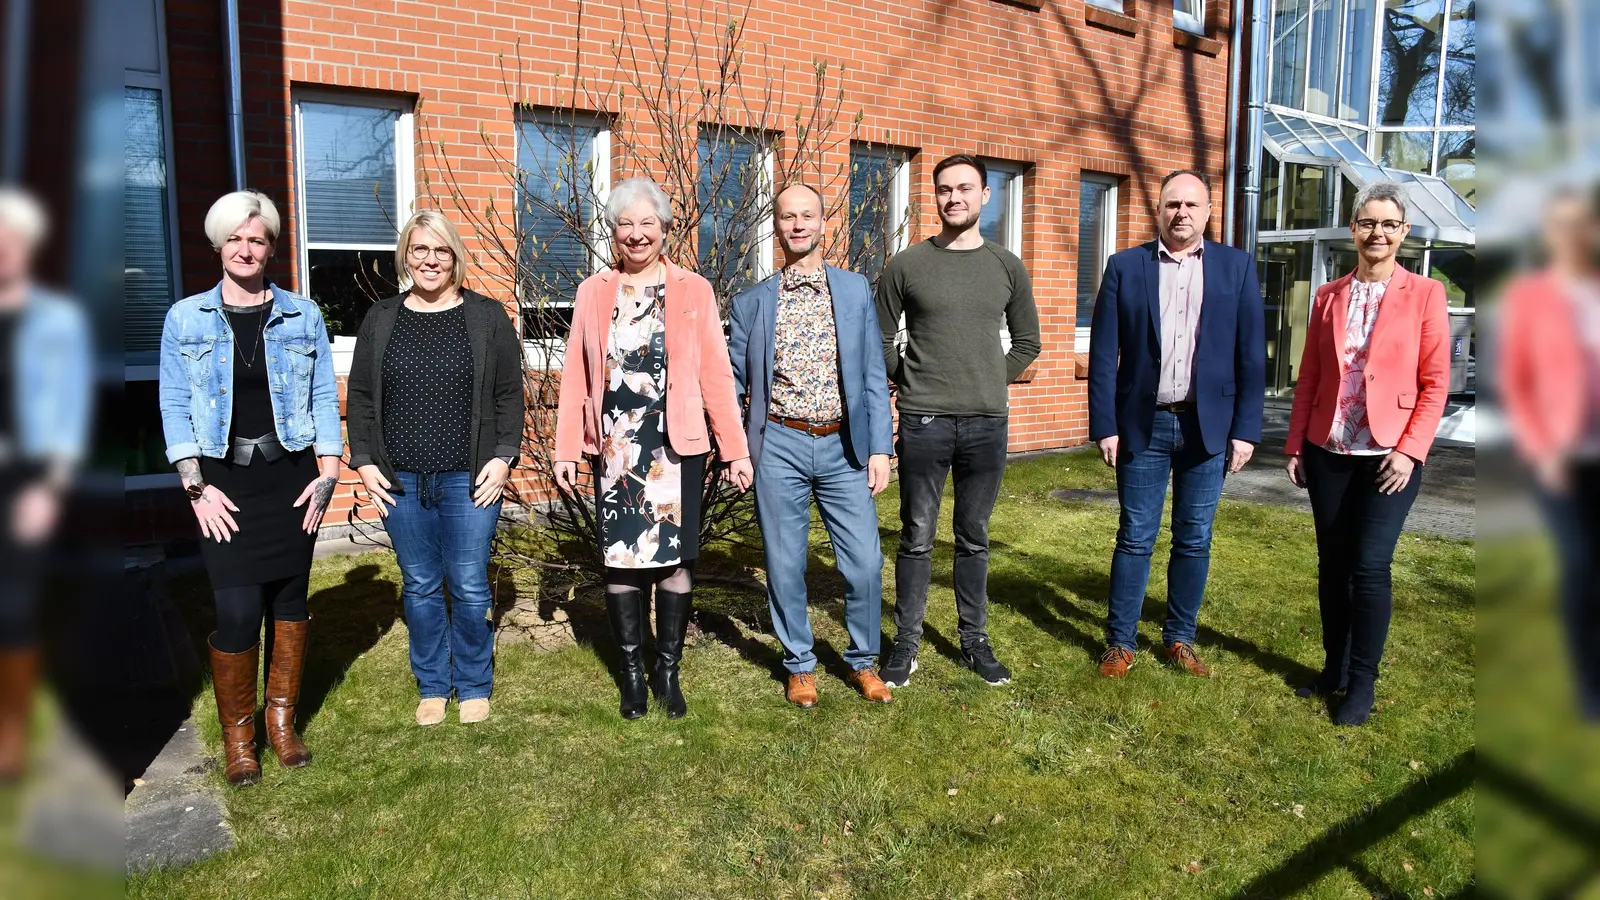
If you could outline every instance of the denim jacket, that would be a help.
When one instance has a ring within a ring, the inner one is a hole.
[[[61,459],[76,462],[85,456],[90,423],[95,370],[90,327],[82,309],[72,299],[37,287],[31,292],[13,339],[15,405],[20,453],[29,460]]]
[[[228,451],[232,409],[234,338],[222,309],[221,283],[209,291],[183,300],[169,308],[161,341],[159,398],[169,462],[200,456],[222,458]],[[285,448],[293,452],[314,446],[317,456],[343,455],[338,397],[329,339],[320,309],[311,301],[271,285],[274,305],[265,325],[265,357],[277,436]]]

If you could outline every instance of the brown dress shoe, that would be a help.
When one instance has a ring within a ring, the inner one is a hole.
[[[787,679],[786,696],[787,701],[805,710],[814,707],[818,701],[818,693],[814,675],[810,673],[791,674]]]
[[[892,701],[891,692],[881,679],[874,667],[869,667],[854,671],[846,678],[850,684],[855,687],[864,699],[878,703],[888,703]]]
[[[1185,642],[1176,642],[1165,647],[1163,651],[1163,655],[1168,664],[1185,670],[1190,674],[1201,677],[1209,677],[1211,673],[1209,669],[1199,658],[1191,645]]]
[[[1105,677],[1116,678],[1121,678],[1126,676],[1134,661],[1134,653],[1126,648],[1112,646],[1108,648],[1101,656],[1098,667],[1099,674]]]
[[[300,692],[309,624],[309,619],[296,622],[272,621],[273,641],[267,669],[265,723],[268,742],[283,768],[298,768],[311,763],[312,755],[295,729],[295,713]]]

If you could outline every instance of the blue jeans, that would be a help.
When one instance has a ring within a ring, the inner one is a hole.
[[[472,475],[467,472],[424,474],[397,471],[398,489],[389,491],[397,503],[386,517],[386,525],[402,575],[402,596],[409,637],[411,665],[423,698],[449,698],[453,688],[458,701],[488,697],[491,693],[493,636],[490,618],[492,598],[487,571],[491,545],[501,507],[499,502],[482,509],[472,504]],[[445,585],[449,586],[451,606],[446,610]]]
[[[1212,530],[1225,472],[1225,453],[1207,454],[1194,414],[1156,410],[1149,446],[1137,454],[1119,454],[1117,468],[1120,520],[1111,567],[1107,644],[1136,650],[1137,632],[1170,477],[1173,495],[1171,552],[1168,567],[1168,612],[1163,628],[1163,643],[1193,643],[1209,569]]]
[[[768,424],[755,476],[756,506],[766,554],[769,603],[777,637],[785,648],[784,664],[790,673],[812,672],[816,664],[813,634],[808,616],[806,574],[808,558],[811,498],[814,494],[845,586],[844,609],[849,646],[842,657],[854,671],[875,666],[880,644],[883,558],[879,542],[877,514],[865,469],[854,469],[845,456],[842,432],[817,437],[774,423]]]

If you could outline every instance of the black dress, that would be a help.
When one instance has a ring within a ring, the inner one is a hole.
[[[310,447],[269,462],[257,452],[247,466],[234,463],[231,452],[224,459],[200,458],[202,479],[224,493],[240,511],[230,513],[240,528],[229,543],[201,538],[202,555],[213,588],[239,587],[302,575],[309,572],[316,536],[301,529],[306,507],[293,507],[300,494],[319,474],[316,458]],[[232,416],[229,438],[255,438],[275,432],[275,419],[267,376],[264,324],[271,311],[270,302],[257,307],[224,307],[234,339]]]

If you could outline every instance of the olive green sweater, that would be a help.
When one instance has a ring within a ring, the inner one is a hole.
[[[1039,354],[1041,348],[1038,316],[1027,271],[1019,257],[989,240],[973,250],[942,249],[930,239],[920,242],[895,255],[884,268],[877,292],[877,306],[888,376],[898,387],[897,407],[901,414],[1007,416],[1007,388]],[[903,312],[907,339],[903,358],[899,352],[896,338]],[[1008,353],[1002,346],[1001,326],[1008,328],[1012,342]]]

